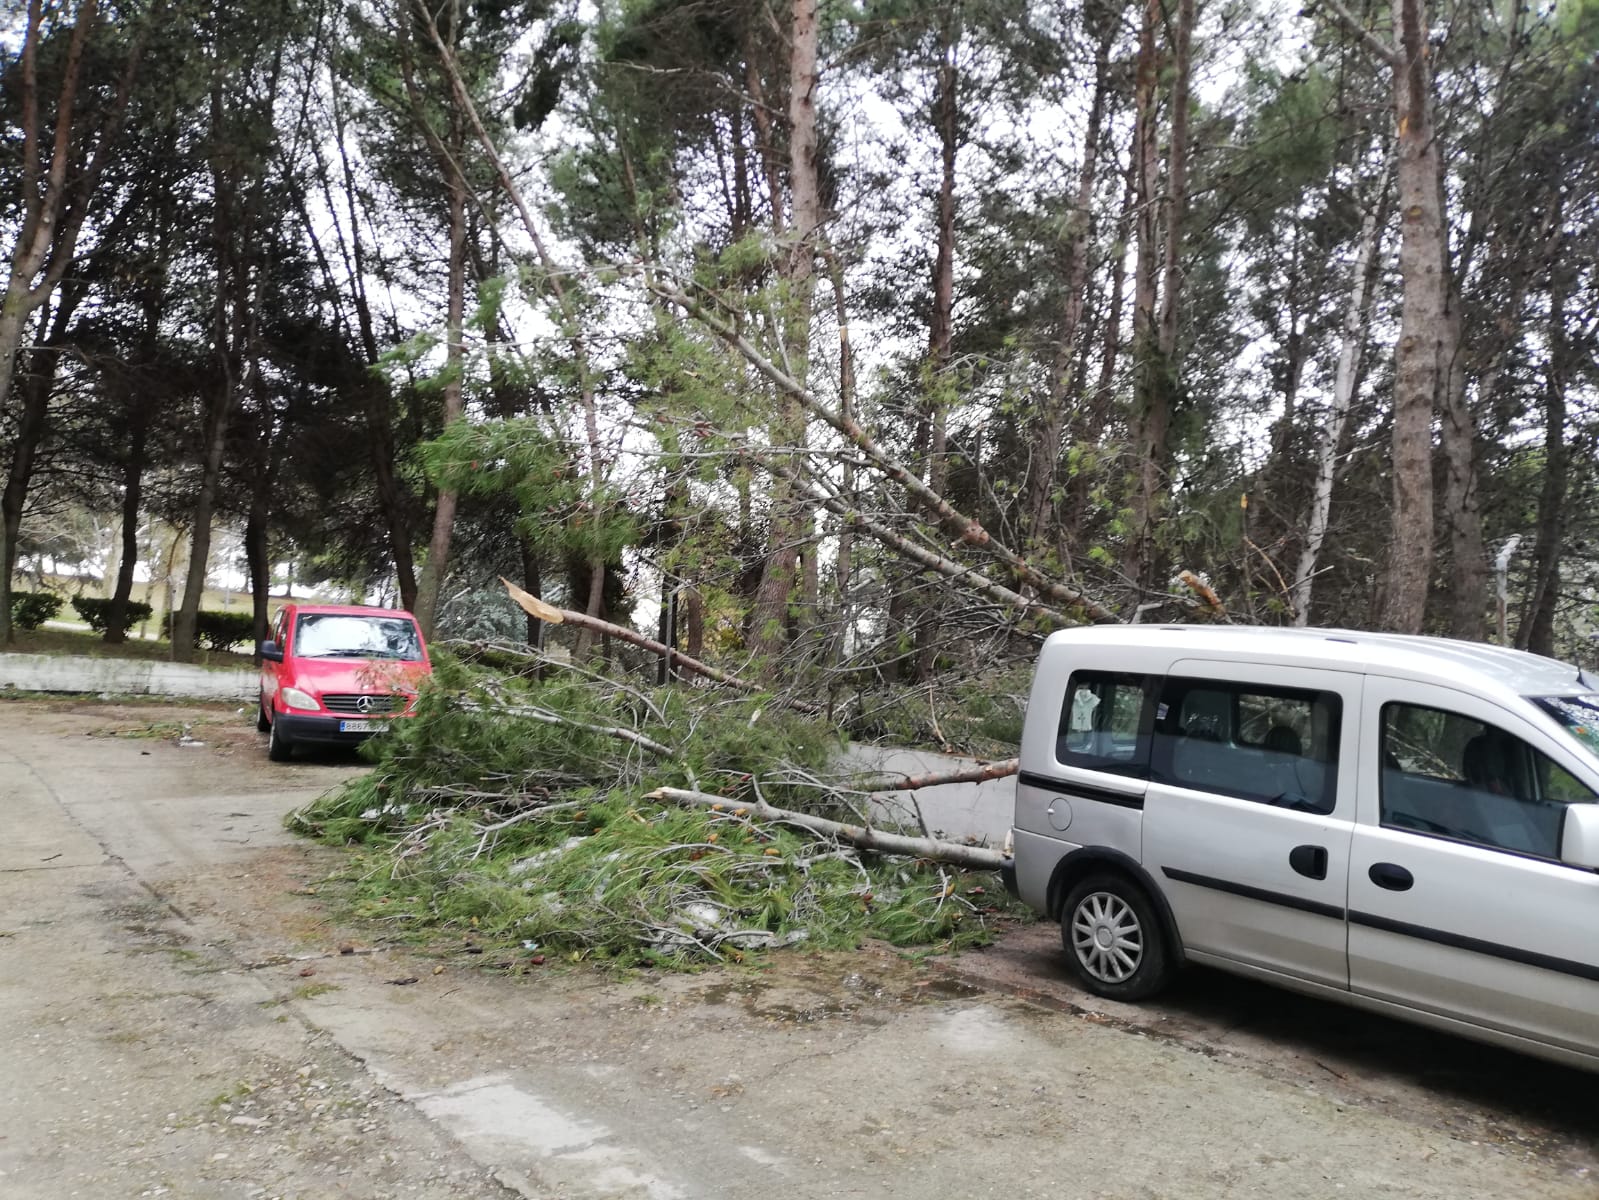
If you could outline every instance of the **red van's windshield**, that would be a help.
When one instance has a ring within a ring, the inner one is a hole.
[[[302,613],[297,620],[293,653],[299,658],[360,658],[420,661],[422,657],[421,644],[416,626],[410,618],[336,614]]]

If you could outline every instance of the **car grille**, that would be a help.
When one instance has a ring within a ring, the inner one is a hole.
[[[332,712],[362,716],[394,713],[404,709],[406,697],[393,695],[327,694],[322,697],[325,708]]]

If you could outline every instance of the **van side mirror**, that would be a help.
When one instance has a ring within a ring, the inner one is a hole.
[[[260,642],[259,653],[261,660],[280,663],[284,661],[284,654],[282,649],[273,641]]]
[[[1599,871],[1599,803],[1571,803],[1566,808],[1561,845],[1561,861],[1568,865]]]

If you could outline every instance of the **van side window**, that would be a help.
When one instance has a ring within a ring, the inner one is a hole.
[[[1334,810],[1342,702],[1336,693],[1173,677],[1165,681],[1155,713],[1152,776],[1170,784],[1313,813],[1327,814]]]
[[[1558,861],[1566,804],[1596,801],[1599,797],[1539,751],[1501,729],[1455,712],[1394,702],[1382,707],[1381,824]]]
[[[1147,775],[1152,684],[1145,676],[1075,671],[1070,678],[1057,739],[1057,759],[1064,764],[1137,777]]]

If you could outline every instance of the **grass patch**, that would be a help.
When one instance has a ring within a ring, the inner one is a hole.
[[[71,655],[144,661],[171,661],[170,645],[166,640],[154,641],[131,637],[119,646],[106,643],[100,635],[87,630],[81,631],[45,628],[29,631],[16,630],[14,644],[3,648],[8,652],[51,655]],[[253,664],[253,655],[246,653],[195,650],[191,664],[214,669],[250,669]]]

